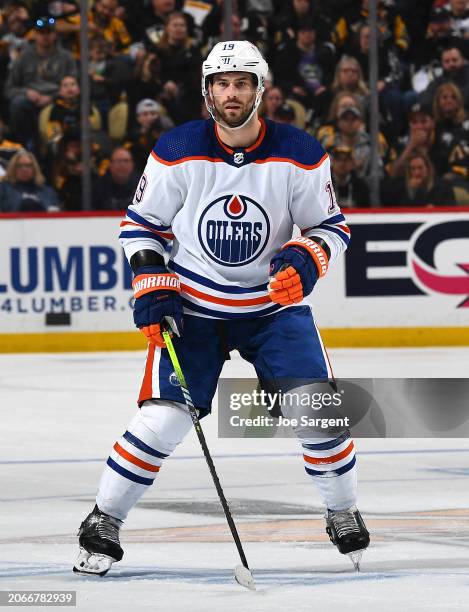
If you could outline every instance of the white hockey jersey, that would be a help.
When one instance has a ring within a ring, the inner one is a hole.
[[[172,241],[168,267],[180,276],[184,311],[194,315],[226,319],[250,318],[269,314],[283,307],[271,302],[267,290],[270,260],[291,237],[294,225],[299,227],[303,236],[319,236],[330,246],[331,264],[348,246],[350,232],[336,202],[331,181],[329,158],[315,138],[292,126],[261,119],[262,127],[258,140],[248,148],[231,149],[220,140],[215,122],[201,120],[182,125],[163,135],[151,153],[133,200],[121,225],[120,240],[128,259],[138,250],[151,249],[163,255],[168,244]]]

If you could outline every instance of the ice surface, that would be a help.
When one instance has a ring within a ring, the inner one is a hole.
[[[192,434],[166,463],[152,488],[130,515],[121,536],[126,556],[105,578],[75,576],[71,570],[78,549],[75,534],[83,517],[91,508],[105,457],[133,414],[143,366],[142,352],[51,355],[0,355],[0,405],[2,409],[0,445],[0,590],[77,590],[77,610],[114,611],[154,609],[181,612],[319,611],[468,610],[469,585],[469,442],[464,439],[357,440],[360,488],[359,506],[372,534],[372,544],[363,557],[361,574],[355,573],[349,559],[339,554],[326,538],[319,497],[304,471],[294,439],[218,439],[216,417],[203,419],[204,428],[226,496],[232,500],[235,517],[258,591],[245,591],[232,578],[239,560],[221,511],[196,436]],[[469,373],[469,349],[333,350],[331,356],[336,374],[345,377],[459,377]],[[223,376],[252,376],[252,368],[236,357],[225,366]]]

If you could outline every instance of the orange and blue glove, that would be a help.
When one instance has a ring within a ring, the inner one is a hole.
[[[162,334],[162,325],[166,326],[172,332],[179,336],[181,335],[183,323],[183,308],[180,294],[181,290],[179,278],[176,274],[168,272],[164,266],[156,265],[149,265],[137,268],[132,284],[134,291],[135,302],[133,315],[135,324],[147,338],[149,342],[163,348],[165,344]]]
[[[311,293],[318,279],[326,274],[328,266],[328,254],[320,244],[312,239],[303,237],[299,237],[284,244],[280,252],[273,257],[270,263],[270,281],[268,287],[269,294],[272,301],[284,306],[298,303]]]

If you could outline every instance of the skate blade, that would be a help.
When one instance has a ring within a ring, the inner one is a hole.
[[[235,569],[235,580],[242,586],[251,590],[256,590],[254,579],[250,570],[242,565],[238,565]]]
[[[362,556],[365,549],[362,549],[347,553],[347,555],[350,559],[356,571],[359,572],[360,570],[360,565]]]
[[[108,556],[91,553],[80,547],[80,551],[72,572],[83,575],[94,575],[105,576],[115,561],[116,560]]]

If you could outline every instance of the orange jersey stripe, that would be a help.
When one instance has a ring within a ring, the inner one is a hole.
[[[156,230],[149,228],[146,226],[137,223],[124,220],[123,220],[119,226],[123,228],[127,225],[135,226],[136,227],[140,227],[146,230],[171,240],[174,239],[174,234],[173,234],[169,232],[164,232]]]
[[[351,233],[351,230],[345,225],[340,225],[340,224],[336,226],[345,232],[349,234]]]
[[[266,126],[264,121],[261,117],[260,119],[261,125],[261,129],[258,137],[254,144],[247,148],[246,147],[246,152],[250,152],[256,149],[261,143],[265,135],[266,130]]]
[[[181,283],[182,290],[192,296],[197,297],[205,301],[218,304],[231,306],[235,307],[240,306],[250,306],[269,303],[271,300],[269,295],[257,298],[237,299],[227,299],[209,295],[193,288]]]
[[[144,376],[138,400],[139,403],[143,401],[151,398],[153,394],[152,385],[152,374],[155,349],[156,348],[154,344],[149,344]]]
[[[285,162],[290,163],[296,166],[304,169],[311,170],[321,166],[328,157],[327,152],[316,164],[312,165],[306,165],[289,158],[269,157],[265,159],[257,160],[253,163],[260,164],[270,162]]]
[[[174,161],[168,161],[164,160],[157,155],[153,150],[150,155],[157,161],[165,165],[170,166],[176,165],[187,161],[196,160],[201,160],[213,162],[223,162],[222,158],[213,158],[206,156],[194,156],[184,157]]]
[[[337,454],[330,457],[321,457],[317,458],[311,457],[307,455],[304,455],[304,460],[309,463],[316,464],[330,464],[340,460],[344,458],[351,453],[354,448],[354,444],[352,440],[347,448]]]
[[[131,454],[123,448],[116,442],[114,446],[114,450],[120,455],[127,460],[135,465],[148,471],[154,472],[158,472],[161,468],[159,466],[155,466],[140,459]]]

